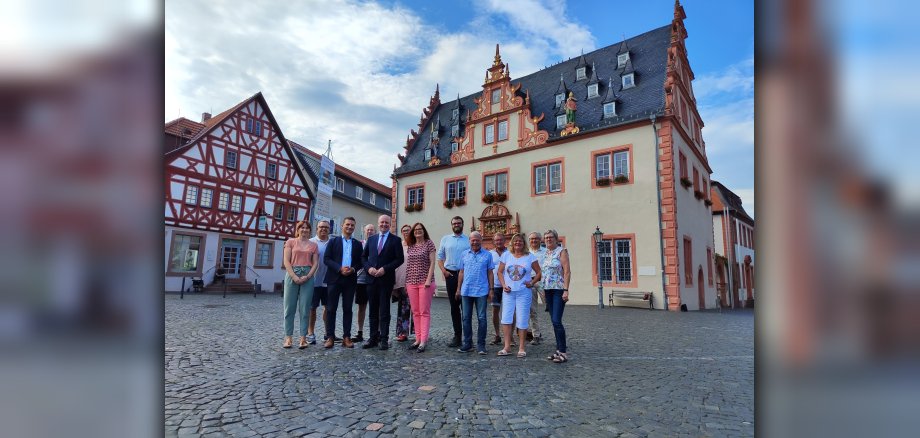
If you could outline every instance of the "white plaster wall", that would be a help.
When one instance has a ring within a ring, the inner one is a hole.
[[[723,223],[723,215],[713,215],[712,218],[713,233],[714,245],[714,254],[718,254],[726,257],[724,244],[725,240],[724,230]]]
[[[394,201],[397,224],[423,222],[436,243],[449,232],[450,218],[458,214],[465,220],[464,233],[469,234],[471,217],[479,218],[487,205],[481,201],[483,172],[509,168],[509,198],[505,203],[512,215],[519,214],[521,230],[525,232],[555,228],[564,239],[570,255],[572,274],[570,297],[572,304],[596,304],[598,299],[592,268],[595,255],[592,234],[598,225],[605,234],[635,234],[637,287],[616,289],[646,291],[655,293],[656,308],[663,303],[655,144],[652,127],[645,126],[604,135],[527,151],[480,162],[453,166],[438,171],[402,177],[398,182],[398,199]],[[632,143],[634,183],[592,189],[592,151],[610,148]],[[531,163],[563,157],[564,193],[531,197]],[[466,205],[449,209],[444,207],[444,180],[464,175],[468,177]],[[425,182],[425,206],[422,212],[405,212],[405,187]],[[511,137],[508,141],[500,143],[499,154],[504,150],[517,150],[517,121],[515,112],[510,119]],[[492,146],[477,146],[474,158],[493,156]],[[440,272],[436,270],[438,285],[445,284]],[[609,286],[604,288],[604,302],[610,290]],[[476,126],[476,137],[480,136],[481,126]],[[649,270],[653,275],[638,275]]]

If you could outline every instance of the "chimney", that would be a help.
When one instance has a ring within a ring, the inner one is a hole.
[[[208,112],[204,112],[202,113],[201,122],[203,123],[210,119],[212,115]]]

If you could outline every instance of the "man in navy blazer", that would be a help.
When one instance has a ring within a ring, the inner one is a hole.
[[[390,299],[395,281],[395,270],[404,263],[404,256],[401,239],[393,234],[389,233],[391,218],[387,215],[381,215],[378,219],[378,234],[368,238],[363,250],[362,258],[364,267],[371,281],[367,286],[369,306],[369,338],[362,348],[367,349],[377,346],[383,351],[389,348],[388,339],[390,319]]]
[[[352,217],[347,217],[343,220],[342,229],[342,235],[334,238],[328,244],[324,254],[323,261],[327,268],[325,279],[328,288],[326,302],[326,331],[328,337],[324,344],[324,348],[332,348],[334,344],[335,323],[339,297],[342,297],[343,328],[342,347],[353,348],[353,343],[350,339],[351,334],[352,310],[357,281],[357,271],[362,265],[362,250],[361,243],[352,237],[357,221]]]

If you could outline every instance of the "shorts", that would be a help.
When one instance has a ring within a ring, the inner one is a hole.
[[[315,287],[312,300],[311,309],[317,309],[320,305],[324,306],[326,305],[327,291],[327,287]]]
[[[359,305],[363,305],[367,304],[368,300],[367,289],[367,284],[357,284],[355,291],[355,303]]]
[[[509,325],[516,321],[516,327],[523,330],[529,328],[529,314],[532,301],[532,293],[530,289],[525,288],[517,291],[512,291],[509,293],[503,293],[503,303],[501,319],[501,324]]]
[[[491,304],[494,307],[501,307],[502,301],[502,297],[503,289],[500,287],[494,287],[492,290],[493,294]]]

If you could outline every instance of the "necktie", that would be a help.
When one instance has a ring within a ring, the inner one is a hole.
[[[382,250],[384,242],[385,235],[384,234],[380,234],[378,237],[378,246],[377,251],[378,249],[378,256]]]

